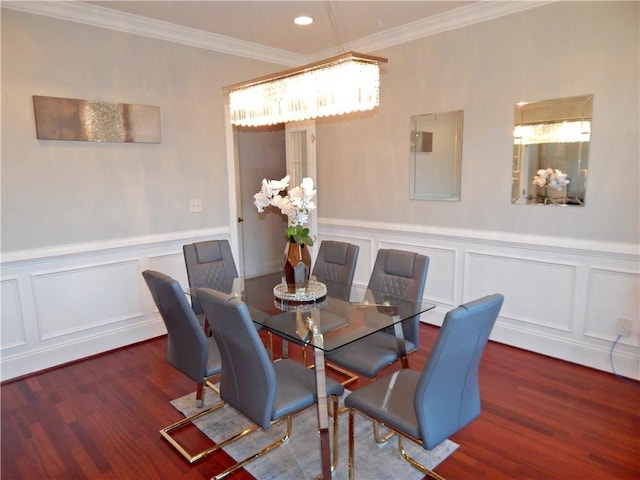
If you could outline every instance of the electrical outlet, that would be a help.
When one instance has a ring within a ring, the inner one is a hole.
[[[622,336],[630,336],[632,332],[632,324],[631,320],[623,318],[618,318],[616,325],[616,334]]]
[[[201,198],[193,198],[189,200],[189,208],[191,213],[197,213],[202,211],[202,202]]]

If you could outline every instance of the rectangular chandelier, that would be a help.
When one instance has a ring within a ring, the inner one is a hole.
[[[575,121],[570,121],[524,125],[519,125],[514,128],[514,144],[518,145],[521,144],[528,145],[548,143],[563,143],[586,142],[590,141],[591,127],[591,122],[588,120],[579,120]]]
[[[328,59],[226,87],[224,91],[229,94],[231,124],[242,126],[262,126],[370,110],[379,105],[379,64],[388,62],[386,58],[372,56],[351,52]]]

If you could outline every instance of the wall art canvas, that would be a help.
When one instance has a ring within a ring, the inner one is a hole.
[[[65,140],[105,142],[161,143],[161,133],[160,108],[156,106],[141,105],[43,96],[33,96],[37,136],[38,139],[49,140]]]

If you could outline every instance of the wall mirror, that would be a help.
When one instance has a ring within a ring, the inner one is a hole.
[[[535,102],[519,103],[515,107],[514,148],[512,167],[512,202],[520,204],[584,206],[586,190],[593,96],[583,95]]]
[[[410,164],[410,198],[420,200],[460,201],[462,141],[463,110],[420,115],[411,117]]]

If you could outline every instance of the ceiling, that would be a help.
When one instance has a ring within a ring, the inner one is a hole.
[[[338,0],[274,1],[266,0],[258,1],[178,0],[168,1],[32,1],[0,0],[1,7],[149,37],[282,65],[297,66],[351,51],[367,54],[417,39],[541,6],[556,0],[452,1],[415,0],[357,1]],[[293,24],[293,19],[300,15],[312,16],[315,21],[309,26],[303,27]]]
[[[435,16],[476,3],[471,1],[390,1],[237,1],[97,1],[83,2],[95,6],[104,7],[132,14],[287,51],[306,56],[331,49],[339,51],[341,46],[407,24]],[[314,18],[313,24],[303,27],[293,24],[293,18],[300,15],[306,15]]]

